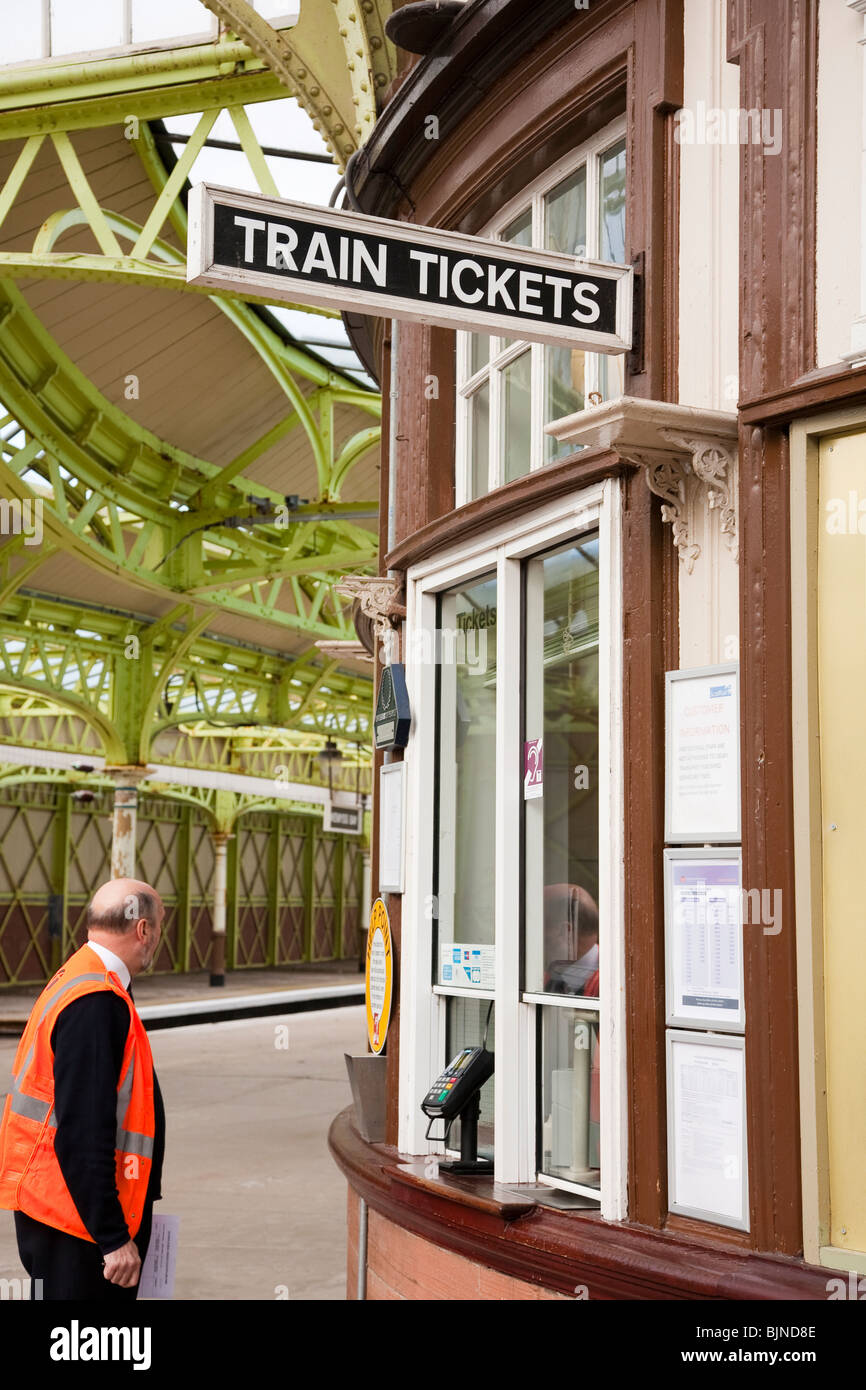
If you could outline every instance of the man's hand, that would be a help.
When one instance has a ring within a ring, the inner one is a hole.
[[[133,1240],[129,1240],[125,1245],[111,1252],[104,1257],[104,1275],[106,1279],[124,1288],[131,1288],[138,1282],[141,1266],[141,1262],[137,1246]]]

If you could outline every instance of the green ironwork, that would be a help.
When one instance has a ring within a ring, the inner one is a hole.
[[[384,33],[384,23],[391,10],[390,0],[334,0],[328,4],[304,4],[300,25],[287,35],[274,29],[243,0],[204,0],[231,32],[209,43],[99,57],[81,65],[55,58],[0,72],[0,125],[18,134],[30,135],[58,129],[92,128],[126,121],[133,112],[141,121],[206,110],[230,101],[248,103],[294,95],[310,116],[341,169],[348,156],[366,139],[376,116],[376,98],[397,74],[396,52]],[[324,61],[334,48],[322,40],[322,29],[332,25],[343,54],[342,70]]]
[[[345,635],[349,630],[331,581],[344,570],[368,568],[375,561],[376,537],[335,511],[333,520],[294,521],[281,495],[259,485],[225,482],[210,490],[205,508],[190,505],[217,473],[216,467],[169,445],[133,422],[101,395],[48,335],[15,287],[0,284],[0,400],[6,409],[0,421],[0,491],[17,502],[19,516],[37,516],[50,548],[70,551],[97,568],[151,592],[193,596],[212,609],[227,609],[323,636]],[[259,510],[249,502],[250,487],[272,507],[272,518],[259,525]],[[220,524],[248,517],[249,528]],[[337,471],[346,463],[342,457],[333,463]],[[296,611],[283,607],[289,597]]]
[[[154,878],[169,912],[159,969],[208,967],[213,834],[228,834],[227,963],[276,963],[344,950],[357,927],[359,844],[322,834],[320,812],[303,799],[305,787],[370,795],[371,684],[303,643],[353,637],[349,603],[333,590],[337,577],[376,570],[375,500],[344,501],[353,470],[379,443],[380,398],[286,337],[252,298],[189,287],[185,278],[185,184],[216,120],[226,112],[260,190],[273,195],[277,186],[244,106],[293,93],[314,119],[340,167],[375,120],[376,94],[396,73],[395,53],[383,36],[389,0],[337,0],[325,10],[342,43],[346,72],[324,71],[311,7],[291,36],[280,36],[242,0],[213,0],[236,27],[215,43],[0,70],[0,142],[18,141],[0,197],[0,230],[29,193],[28,179],[50,150],[65,181],[31,245],[0,249],[0,666],[0,742],[15,747],[16,764],[0,762],[0,980],[45,979],[80,938],[85,903],[109,871],[114,766],[152,767],[139,796],[139,871]],[[164,292],[205,293],[254,351],[286,400],[284,417],[220,465],[178,448],[140,425],[105,397],[66,355],[14,282],[42,279],[134,285]],[[138,225],[101,200],[78,132],[113,125],[154,190]],[[289,511],[285,498],[248,475],[275,444],[302,438],[316,478],[315,497]],[[65,555],[124,588],[123,608],[61,599],[40,587],[40,570]],[[191,112],[201,113],[175,165],[167,167],[149,122]],[[228,640],[213,629],[224,612],[249,621],[250,643]],[[317,758],[325,735],[336,738],[343,760],[324,775]],[[256,641],[259,620],[283,631],[286,647],[277,652]],[[74,755],[79,770],[28,764],[28,754]],[[243,915],[239,885],[251,876],[261,910]],[[256,777],[255,791],[232,792],[218,775]],[[362,416],[348,440],[335,412],[349,408]],[[187,784],[159,781],[160,766],[187,777]],[[83,232],[93,240],[87,250],[68,249]]]
[[[361,846],[356,841],[324,833],[318,815],[242,809],[236,799],[233,837],[228,842],[227,961],[230,969],[322,958],[313,948],[312,925],[316,914],[327,919],[320,937],[334,943],[329,959],[354,956]],[[96,886],[107,878],[110,857],[109,798],[76,803],[73,784],[33,782],[0,785],[0,986],[43,982],[83,938],[83,910]],[[192,909],[209,901],[213,860],[210,853],[204,878],[196,875],[195,840],[214,833],[202,809],[142,787],[138,800],[138,870],[155,886],[167,908],[163,945],[154,967],[159,974],[206,968],[207,954],[193,950]],[[52,912],[62,931],[59,937],[49,935]],[[314,882],[309,875],[315,861],[324,872]],[[303,917],[303,930],[291,927]]]
[[[301,745],[287,734],[334,734],[357,744],[368,744],[371,718],[370,687],[365,681],[339,673],[335,663],[317,668],[309,652],[289,662],[281,654],[216,639],[200,632],[201,619],[187,630],[180,624],[153,624],[20,593],[9,605],[10,617],[0,617],[0,719],[5,743],[73,752],[100,752],[113,764],[155,761],[249,772],[253,775],[326,785],[313,765],[315,738]],[[223,728],[244,730],[237,753]],[[302,767],[298,758],[290,769],[281,757],[294,752],[307,754]],[[256,727],[269,731],[257,757]]]
[[[287,396],[290,414],[221,469],[175,447],[144,429],[102,396],[59,347],[10,281],[0,282],[0,402],[0,490],[21,516],[39,511],[41,542],[36,553],[27,550],[31,537],[16,535],[0,552],[0,608],[16,625],[36,623],[39,610],[69,653],[54,660],[66,672],[81,656],[65,615],[32,585],[43,562],[63,550],[148,592],[169,593],[186,601],[161,622],[174,630],[170,643],[162,640],[159,623],[146,630],[131,616],[123,638],[136,637],[161,658],[161,666],[113,663],[113,692],[94,700],[94,661],[109,669],[104,653],[90,653],[89,687],[86,694],[64,675],[65,688],[8,670],[3,673],[13,688],[52,694],[59,707],[96,729],[106,757],[115,762],[145,760],[153,740],[174,722],[165,712],[165,686],[193,688],[198,714],[241,721],[251,697],[227,710],[223,680],[216,701],[201,700],[205,684],[213,695],[214,675],[183,668],[184,657],[215,612],[228,610],[324,639],[352,637],[347,606],[333,590],[333,580],[344,572],[373,568],[376,537],[352,521],[353,512],[375,513],[376,503],[342,504],[339,497],[352,468],[378,441],[378,425],[358,431],[334,456],[333,412],[337,405],[351,405],[378,416],[380,401],[282,339],[246,304],[219,295],[213,298],[257,351]],[[101,269],[110,278],[169,273],[177,287],[184,272],[182,253],[157,237],[166,219],[183,241],[187,217],[177,195],[219,109],[227,109],[259,182],[269,189],[266,164],[242,106],[205,110],[174,171],[167,173],[146,122],[134,142],[155,191],[155,204],[141,229],[99,205],[67,131],[50,135],[77,205],[52,214],[38,233],[32,255],[48,270],[79,278],[79,257],[54,249],[65,230],[87,224],[95,236]],[[309,713],[319,689],[336,716],[317,721],[361,738],[367,733],[367,719],[353,720],[328,666],[311,675],[317,653],[303,657],[306,676],[295,676],[295,661],[279,676],[271,670],[266,700],[260,688],[248,724],[314,727]],[[254,494],[272,508],[272,520],[262,520],[239,476],[266,449],[298,428],[306,431],[322,491],[314,503],[289,514],[281,496],[259,484]],[[20,193],[43,137],[26,140],[0,198],[0,222]],[[364,682],[342,677],[364,705]],[[31,258],[18,259],[17,272],[28,275],[36,268]],[[299,389],[297,378],[314,384],[311,396]],[[224,644],[211,661],[231,661]],[[132,255],[122,256],[119,241],[132,242]],[[124,717],[112,721],[109,703]]]
[[[229,41],[100,59],[85,65],[48,61],[17,68],[0,69],[0,138],[38,135],[57,130],[91,129],[125,122],[132,118],[143,121],[223,107],[228,100],[246,103],[284,97],[286,92],[278,77],[243,43]]]

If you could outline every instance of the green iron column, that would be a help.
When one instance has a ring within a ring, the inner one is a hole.
[[[50,918],[50,965],[52,974],[58,969],[67,953],[67,913],[66,909],[68,885],[69,837],[71,806],[71,786],[61,784],[58,789],[58,803],[54,815],[52,857],[52,900]]]
[[[336,879],[334,895],[335,905],[335,927],[334,950],[335,959],[340,960],[343,956],[345,899],[345,869],[347,840],[345,835],[339,835],[335,849],[335,875]]]
[[[280,933],[279,931],[281,902],[280,897],[280,866],[282,843],[282,817],[276,811],[271,817],[271,828],[268,847],[268,918],[266,964],[274,968],[278,963]]]
[[[213,941],[211,959],[210,985],[216,987],[225,985],[226,953],[227,857],[228,842],[235,837],[224,831],[212,831],[211,836],[215,854],[213,911]]]
[[[177,879],[178,888],[177,909],[177,940],[176,971],[187,972],[190,966],[191,868],[192,806],[183,806],[178,840],[177,859],[178,868]]]
[[[306,841],[304,849],[304,866],[303,881],[304,903],[304,931],[303,960],[312,961],[313,957],[314,927],[314,899],[316,834],[317,820],[310,817],[306,829]]]

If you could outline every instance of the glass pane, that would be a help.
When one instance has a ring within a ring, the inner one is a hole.
[[[626,165],[625,140],[618,142],[601,156],[601,195],[599,211],[599,235],[600,259],[622,264],[625,257],[625,219]]]
[[[254,0],[254,9],[271,23],[275,19],[282,19],[290,16],[293,7],[289,0]]]
[[[508,482],[529,472],[531,464],[531,352],[527,350],[502,370],[503,482]]]
[[[501,233],[502,240],[518,245],[528,247],[532,245],[532,210],[528,208],[508,224]]]
[[[584,408],[585,374],[585,353],[581,350],[566,348],[554,348],[549,346],[544,348],[545,362],[545,423],[565,417]],[[574,451],[574,443],[560,441],[545,434],[545,461],[550,461]]]
[[[585,165],[554,188],[545,198],[545,244],[548,249],[572,255],[586,256],[586,169]],[[546,347],[545,352],[545,423],[583,409],[585,386],[585,354],[581,351]],[[545,436],[545,461],[550,461],[573,451],[573,446]]]
[[[488,381],[470,396],[471,464],[471,496],[474,498],[486,495],[489,489],[489,409],[490,387]]]
[[[594,1188],[600,1187],[599,1128],[600,1097],[599,1088],[599,1029],[597,1015],[563,1008],[544,1008],[540,1010],[542,1021],[542,1173]]]
[[[503,231],[501,235],[503,240],[515,245],[530,247],[532,243],[532,211],[530,207],[513,220]],[[514,337],[506,337],[499,340],[499,351],[503,350],[519,340]]]
[[[551,250],[577,256],[586,256],[586,165],[554,188],[545,198],[545,246]]]
[[[495,857],[496,739],[496,650],[497,586],[495,572],[441,596],[435,655],[438,665],[438,795],[435,833],[434,902],[438,923],[435,974],[440,983],[493,989],[493,972]]]
[[[455,997],[448,999],[446,1033],[446,1065],[464,1048],[473,1048],[482,1045],[486,1030],[488,1051],[493,1051],[493,1041],[495,1034],[495,1009],[489,1000]],[[494,1086],[495,1076],[491,1076],[482,1088],[480,1094],[481,1110],[478,1126],[478,1156],[490,1159],[494,1158]],[[452,1124],[447,1149],[459,1151],[461,1139],[461,1125],[459,1120]]]
[[[124,42],[123,7],[119,0],[89,0],[83,5],[80,0],[51,0],[50,14],[51,34],[51,52],[54,56],[122,46]],[[28,0],[27,8],[38,9],[37,0]]]
[[[598,998],[599,925],[598,726],[598,565],[599,543],[597,531],[573,542],[570,546],[529,561],[525,567],[526,635],[526,740],[542,740],[543,770],[541,794],[525,800],[526,984],[528,990]]]
[[[212,33],[215,17],[208,12],[200,0],[132,0],[132,37],[134,43],[165,40]]]
[[[470,345],[470,376],[474,374],[490,361],[490,336],[485,334],[472,334]]]
[[[41,5],[31,0],[28,4],[15,6],[15,18],[13,23],[5,6],[2,7],[3,34],[3,64],[8,64],[37,59],[43,57],[42,18]]]

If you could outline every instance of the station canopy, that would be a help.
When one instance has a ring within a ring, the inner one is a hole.
[[[344,575],[377,573],[380,399],[334,311],[266,303],[186,285],[187,192],[200,180],[326,206],[350,154],[366,140],[396,66],[396,53],[383,32],[391,3],[308,0],[271,0],[35,0],[28,5],[4,3],[0,110],[0,742],[75,778],[74,767],[154,764],[269,776],[291,756],[292,781],[322,782],[322,743],[335,740],[346,785],[368,787],[372,712],[371,669],[355,637],[351,599],[334,588]],[[23,769],[6,752],[0,781]]]

